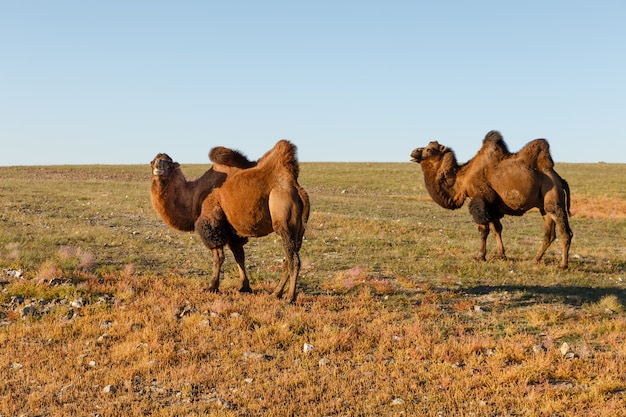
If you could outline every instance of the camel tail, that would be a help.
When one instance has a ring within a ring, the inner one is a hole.
[[[212,149],[209,153],[209,158],[213,163],[217,164],[221,164],[227,166],[243,168],[250,168],[256,166],[257,163],[254,161],[250,161],[245,155],[238,151],[227,148],[225,147],[219,146]]]
[[[267,164],[280,165],[288,169],[295,180],[297,180],[299,175],[299,165],[297,155],[297,146],[286,140],[279,140],[275,146],[259,159],[258,164],[260,166]]]
[[[564,192],[566,201],[566,207],[567,215],[571,217],[571,210],[570,212],[571,204],[571,197],[569,185],[567,181],[563,178],[560,178]]]
[[[308,222],[309,217],[310,213],[310,202],[308,194],[298,183],[297,187],[299,196],[302,201],[303,205],[302,218],[303,224],[305,227]]]

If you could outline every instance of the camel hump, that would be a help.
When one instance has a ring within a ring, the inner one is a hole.
[[[499,156],[507,156],[511,154],[502,136],[499,131],[493,130],[487,133],[483,141],[483,149],[489,150],[495,153]]]
[[[548,171],[554,169],[554,163],[550,153],[550,149],[548,141],[545,139],[535,139],[526,145],[517,153],[517,157],[526,162],[528,165],[541,171]]]
[[[209,159],[215,164],[219,164],[231,167],[243,168],[244,169],[254,167],[257,163],[254,161],[250,161],[245,155],[238,151],[228,148],[221,146],[217,146],[212,149],[209,153]]]
[[[259,159],[258,164],[259,167],[268,166],[281,166],[286,168],[297,181],[299,173],[299,165],[297,155],[297,147],[289,141],[284,139],[277,142],[273,148],[267,152]]]

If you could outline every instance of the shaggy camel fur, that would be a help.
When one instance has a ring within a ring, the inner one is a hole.
[[[197,179],[192,181],[187,181],[178,163],[173,161],[167,154],[161,153],[156,156],[151,163],[152,172],[151,199],[154,208],[169,226],[180,231],[194,231],[196,221],[199,217],[204,199],[215,187],[219,187],[224,181],[228,174],[240,169],[245,169],[255,166],[256,162],[250,161],[241,153],[222,147],[216,147],[208,154],[214,165]]]
[[[245,257],[244,246],[248,238],[264,236],[274,231],[281,237],[285,256],[282,278],[273,294],[278,297],[282,295],[286,282],[290,280],[288,299],[293,302],[296,296],[296,283],[300,267],[299,253],[310,208],[308,196],[297,182],[299,170],[295,146],[289,142],[281,140],[255,164],[244,158],[234,158],[231,150],[221,147],[213,149],[209,157],[215,165],[197,181],[207,178],[202,184],[211,184],[208,192],[189,191],[188,188],[203,189],[203,186],[187,187],[179,177],[185,178],[180,171],[165,181],[173,184],[169,193],[155,193],[153,179],[153,205],[166,222],[173,226],[167,211],[178,204],[167,201],[191,201],[193,226],[203,242],[212,251],[213,273],[209,287],[209,291],[218,291],[221,269],[224,259],[223,246],[229,246],[237,263],[241,280],[240,292],[251,292],[245,268]],[[202,195],[198,211],[196,195]]]
[[[465,164],[459,165],[452,149],[431,141],[427,147],[414,149],[411,155],[412,161],[419,163],[424,174],[425,185],[430,195],[437,204],[448,209],[459,209],[469,197],[469,210],[478,226],[481,238],[481,244],[478,259],[485,260],[486,252],[486,241],[491,228],[494,233],[497,245],[497,257],[506,258],[501,236],[502,226],[500,219],[505,215],[520,216],[532,208],[538,208],[544,219],[544,238],[539,251],[535,257],[536,262],[540,260],[549,246],[556,238],[555,230],[557,226],[562,239],[562,253],[560,268],[568,268],[568,252],[573,234],[568,222],[570,200],[568,183],[555,172],[553,161],[550,155],[548,142],[544,139],[533,140],[517,153],[510,153],[499,132],[493,131],[487,134],[477,155]]]

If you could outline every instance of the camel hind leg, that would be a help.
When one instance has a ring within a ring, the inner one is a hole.
[[[558,213],[548,213],[544,214],[544,238],[539,251],[535,257],[535,261],[540,261],[545,252],[550,245],[556,238],[556,229],[557,227],[561,238],[562,252],[561,259],[559,267],[563,269],[568,269],[569,251],[573,234],[568,221],[565,211],[561,209],[556,212]]]
[[[296,298],[297,280],[301,265],[298,252],[301,246],[305,227],[305,223],[308,217],[308,195],[300,188],[295,186],[290,189],[276,189],[271,192],[269,198],[269,207],[272,219],[272,227],[275,233],[279,235],[281,239],[285,258],[283,264],[281,279],[272,295],[281,298],[288,280],[289,286],[287,297],[292,304]]]
[[[538,252],[534,259],[535,262],[539,262],[547,249],[556,238],[555,228],[556,224],[552,215],[549,213],[542,212],[543,217],[544,221],[544,234],[542,243]]]
[[[555,220],[562,242],[562,254],[561,261],[559,267],[562,269],[568,269],[569,254],[569,250],[571,245],[571,241],[573,237],[573,233],[569,225],[567,215],[563,209],[558,215]]]
[[[282,297],[287,281],[289,281],[289,287],[287,297],[290,303],[294,302],[296,298],[296,292],[297,278],[299,274],[301,264],[298,252],[296,249],[298,245],[290,233],[281,233],[277,232],[281,237],[285,257],[282,268],[281,278],[272,295],[278,298]]]
[[[556,227],[562,240],[562,255],[559,267],[563,269],[568,269],[569,251],[573,234],[568,222],[569,196],[569,186],[563,185],[563,181],[556,173],[552,171],[552,183],[556,186],[544,196],[544,206],[541,212],[544,218],[544,240],[535,260],[539,261],[548,247],[556,238]]]

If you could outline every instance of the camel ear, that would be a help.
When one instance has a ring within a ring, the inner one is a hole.
[[[178,162],[174,162],[174,168],[177,169],[181,166],[180,165]]]
[[[440,152],[443,153],[447,150],[447,147],[444,145],[439,145],[439,147],[438,147]]]

